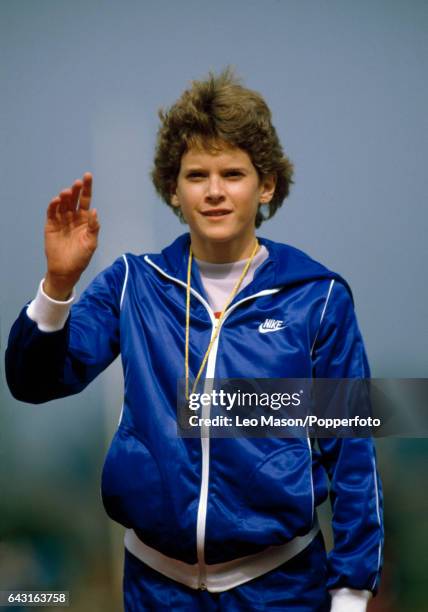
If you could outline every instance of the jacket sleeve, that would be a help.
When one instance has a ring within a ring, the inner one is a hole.
[[[348,588],[376,592],[378,587],[382,562],[383,534],[382,509],[383,505],[381,485],[376,466],[376,455],[372,438],[318,438],[322,462],[330,479],[330,497],[333,515],[332,520],[334,546],[328,557],[329,576],[327,585],[328,589]],[[358,326],[351,296],[347,288],[339,281],[335,280],[326,302],[314,348],[313,357],[314,376],[321,378],[369,378],[370,372],[362,338]]]
[[[85,291],[78,302],[71,307],[71,311],[63,327],[56,331],[42,331],[36,322],[27,315],[28,304],[21,312],[11,330],[5,358],[6,376],[10,391],[16,399],[31,403],[40,403],[80,392],[103,370],[116,358],[120,349],[120,332],[119,322],[121,293],[125,277],[125,263],[121,257],[110,267],[98,275]]]

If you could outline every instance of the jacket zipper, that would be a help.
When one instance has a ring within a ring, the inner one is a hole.
[[[207,586],[207,576],[205,560],[205,539],[208,493],[209,475],[209,466],[210,442],[209,433],[202,428],[201,433],[201,448],[202,456],[200,493],[197,516],[197,532],[196,536],[198,567],[199,567],[199,590],[206,590]],[[246,297],[232,305],[225,313],[216,339],[213,345],[207,361],[205,380],[209,380],[214,378],[217,354],[221,328],[224,322],[233,311],[240,305],[248,300],[278,292],[279,288],[267,289]],[[209,315],[212,324],[211,337],[212,338],[216,328],[216,324],[217,320],[208,302],[197,292],[194,289],[190,288],[191,293],[203,304]],[[144,260],[162,275],[186,288],[188,286],[183,281],[172,276],[167,273],[151,261],[149,257],[145,255]],[[202,417],[209,417],[210,413],[210,405],[203,408]]]

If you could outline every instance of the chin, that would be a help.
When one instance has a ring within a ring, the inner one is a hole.
[[[221,231],[220,229],[216,231],[207,232],[200,236],[202,240],[218,243],[225,243],[230,242],[237,238],[238,234],[228,231]]]
[[[198,227],[194,228],[190,227],[191,232],[201,240],[227,241],[232,240],[239,235],[239,232],[231,228],[224,225],[214,225],[214,224],[210,227],[206,227],[202,228]]]

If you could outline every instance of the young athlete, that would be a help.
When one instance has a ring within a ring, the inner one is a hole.
[[[92,175],[86,174],[49,203],[45,232],[47,271],[34,300],[24,308],[12,329],[6,357],[7,380],[13,395],[23,401],[38,403],[79,392],[121,353],[126,388],[122,415],[107,456],[102,475],[103,502],[110,517],[126,527],[125,544],[124,598],[126,610],[280,610],[352,612],[365,610],[369,597],[377,591],[382,557],[382,497],[371,438],[186,438],[177,436],[177,380],[185,377],[187,393],[198,378],[365,378],[370,374],[348,284],[340,277],[295,248],[256,236],[256,229],[280,207],[292,181],[292,164],[284,155],[265,102],[259,94],[240,85],[229,71],[193,84],[161,118],[152,179],[158,192],[190,229],[159,254],[123,255],[94,280],[75,304],[74,288],[96,248],[99,226],[96,211],[91,209]],[[315,510],[329,494],[332,502],[334,547],[327,557]]]

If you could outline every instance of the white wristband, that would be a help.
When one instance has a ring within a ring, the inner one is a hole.
[[[40,331],[47,332],[52,332],[61,330],[64,326],[69,314],[71,306],[75,299],[75,292],[73,288],[71,297],[65,301],[60,301],[52,299],[44,292],[43,287],[44,279],[40,282],[36,298],[27,306],[27,314],[29,318],[36,322]]]
[[[372,597],[372,593],[367,590],[360,590],[345,588],[336,589],[330,590],[330,592],[332,599],[330,612],[366,612],[368,600]]]

